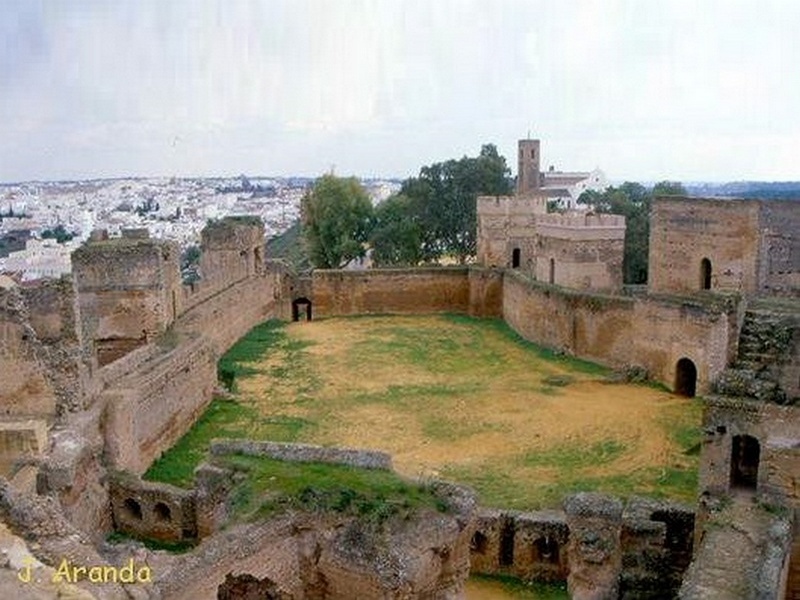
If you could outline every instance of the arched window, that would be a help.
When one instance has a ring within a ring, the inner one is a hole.
[[[514,248],[512,251],[512,268],[519,268],[521,261],[521,250],[518,248]]]
[[[555,260],[554,258],[550,258],[549,265],[549,283],[554,284],[555,282]]]
[[[122,508],[122,512],[127,518],[135,520],[142,520],[143,516],[140,504],[136,500],[129,498],[124,501]]]
[[[169,521],[171,518],[171,510],[164,502],[159,502],[154,505],[153,512],[155,517],[157,521]]]

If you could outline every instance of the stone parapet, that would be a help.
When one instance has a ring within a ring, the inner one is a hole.
[[[209,449],[212,455],[239,454],[254,456],[262,456],[284,461],[305,462],[320,462],[346,465],[361,468],[391,470],[392,466],[391,454],[379,451],[336,447],[328,447],[306,444],[248,440],[213,440]]]

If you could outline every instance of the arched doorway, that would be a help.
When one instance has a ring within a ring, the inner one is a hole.
[[[312,318],[312,304],[310,300],[304,297],[293,300],[292,305],[292,321],[299,321],[300,317],[301,305],[305,310],[306,320],[311,322]]]
[[[711,290],[712,267],[711,262],[708,258],[703,258],[701,262],[700,271],[700,281],[701,289],[706,290]]]
[[[757,439],[748,435],[735,435],[732,440],[730,483],[731,488],[744,489],[756,489],[757,485],[760,456],[760,445]]]
[[[695,364],[689,358],[681,358],[677,363],[676,367],[675,384],[674,389],[677,394],[689,397],[694,397],[696,392],[697,370]]]
[[[512,252],[512,268],[519,268],[521,261],[521,250],[518,248],[514,248]]]

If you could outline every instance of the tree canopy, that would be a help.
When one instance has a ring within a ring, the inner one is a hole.
[[[341,268],[354,258],[363,257],[365,253],[365,246],[372,222],[373,208],[367,193],[355,177],[339,178],[332,175],[325,175],[318,179],[312,189],[302,198],[301,205],[303,231],[313,266],[320,268]]]
[[[510,173],[504,157],[499,155],[496,147],[492,143],[482,146],[479,156],[473,158],[465,156],[458,160],[450,160],[422,167],[419,176],[407,179],[402,185],[401,194],[408,198],[407,209],[411,218],[419,226],[421,235],[420,256],[422,260],[435,260],[447,255],[453,255],[461,264],[476,253],[476,198],[480,195],[502,195],[511,193]]]

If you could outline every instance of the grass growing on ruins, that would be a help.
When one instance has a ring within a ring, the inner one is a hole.
[[[564,495],[579,490],[597,490],[624,496],[640,494],[690,502],[695,499],[701,401],[682,398],[652,386],[610,383],[608,369],[542,348],[522,339],[500,320],[446,315],[409,317],[365,316],[286,324],[272,321],[256,327],[220,360],[220,374],[232,372],[237,402],[216,401],[191,432],[153,466],[147,478],[190,486],[192,470],[205,454],[211,437],[243,437],[381,449],[392,454],[395,467],[404,476],[449,479],[473,485],[485,505],[527,510],[559,505]]]
[[[477,598],[512,597],[518,600],[568,600],[569,596],[565,584],[547,584],[536,582],[524,582],[511,576],[474,574],[470,576],[466,590],[468,598]]]
[[[247,474],[238,484],[233,493],[234,510],[239,519],[262,518],[290,509],[318,512],[331,511],[360,517],[374,524],[380,524],[393,517],[407,518],[416,510],[425,508],[441,512],[448,511],[447,505],[431,491],[429,486],[409,481],[390,471],[311,462],[301,463],[284,461],[267,458],[231,454],[215,458],[215,462]]]

